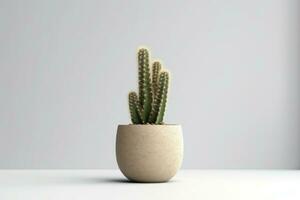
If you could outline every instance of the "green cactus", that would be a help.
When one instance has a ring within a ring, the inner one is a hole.
[[[155,98],[155,96],[157,91],[158,85],[158,79],[161,68],[161,64],[157,61],[153,63],[152,68],[152,80],[153,94]]]
[[[167,99],[167,95],[168,87],[169,76],[168,72],[162,72],[159,76],[158,86],[156,94],[154,98],[154,100],[152,108],[150,115],[150,123],[161,124],[163,119],[166,103]]]
[[[139,104],[138,100],[138,96],[137,96],[136,92],[130,92],[128,96],[129,102],[129,108],[132,122],[135,124],[141,124],[143,122],[141,118],[141,113]]]
[[[152,64],[152,82],[151,80],[150,59],[150,55],[149,51],[145,48],[138,49],[138,66],[139,92],[139,96],[134,92],[129,92],[129,106],[132,124],[163,124],[163,119],[165,111],[167,101],[167,97],[169,84],[169,73],[165,71],[160,72],[162,69],[160,62],[156,61]]]
[[[165,109],[167,101],[168,86],[169,82],[169,74],[166,72],[162,72],[160,75],[159,86],[158,91],[159,89],[159,95],[160,100],[158,106],[158,111],[155,123],[157,124],[161,124],[163,122],[164,112],[165,114]]]
[[[145,122],[147,122],[151,111],[152,98],[151,81],[150,76],[149,57],[149,53],[147,49],[143,48],[140,48],[138,54],[139,76],[139,100],[141,108],[142,114],[141,119]]]

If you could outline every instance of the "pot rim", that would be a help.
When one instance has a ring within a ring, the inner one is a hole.
[[[150,127],[154,126],[152,127],[157,126],[181,126],[181,124],[118,124],[118,126],[152,126]]]

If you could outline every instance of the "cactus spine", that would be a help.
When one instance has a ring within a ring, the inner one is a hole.
[[[161,71],[162,67],[160,62],[156,61],[152,64],[152,72],[150,69],[150,55],[149,51],[145,48],[140,48],[138,51],[138,70],[139,96],[134,92],[129,92],[129,106],[132,124],[163,124],[163,120],[167,101],[167,97],[169,84],[169,73],[165,71]],[[152,73],[152,81],[151,78],[151,71]]]

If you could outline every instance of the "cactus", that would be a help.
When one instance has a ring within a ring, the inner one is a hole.
[[[165,71],[161,71],[163,67],[159,61],[155,61],[152,65],[152,79],[151,81],[150,59],[150,55],[149,51],[145,48],[140,48],[138,51],[138,63],[139,95],[135,92],[129,92],[129,106],[132,124],[163,124],[163,120],[167,101],[167,97],[169,84],[169,73]]]

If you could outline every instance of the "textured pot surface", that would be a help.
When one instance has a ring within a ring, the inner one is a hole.
[[[123,174],[130,180],[140,182],[163,182],[167,181],[173,177],[181,166],[183,155],[183,140],[181,126],[179,125],[119,125],[118,127],[116,143],[116,156],[119,167]]]

